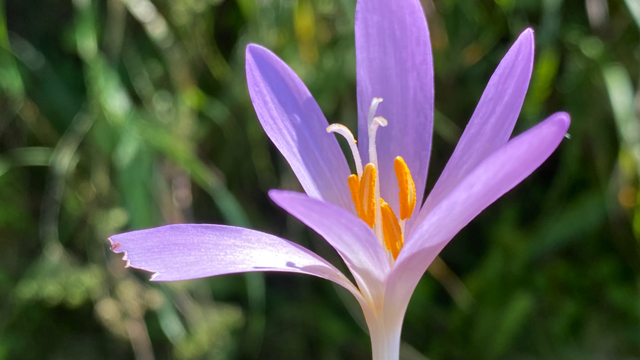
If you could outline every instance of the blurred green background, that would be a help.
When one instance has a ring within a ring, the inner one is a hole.
[[[149,283],[147,273],[125,268],[120,256],[109,252],[107,237],[118,232],[170,223],[196,222],[240,225],[282,236],[304,245],[344,269],[336,253],[322,239],[274,205],[265,194],[271,188],[300,189],[290,169],[261,129],[249,100],[244,73],[244,47],[251,41],[275,51],[302,77],[330,121],[356,127],[354,24],[355,0],[0,0],[0,359],[369,359],[371,346],[354,299],[327,281],[298,275],[262,274],[236,275],[174,283]],[[436,100],[435,132],[428,189],[440,174],[496,65],[520,32],[528,26],[536,30],[536,60],[533,78],[515,133],[526,130],[555,111],[566,110],[572,115],[570,136],[538,171],[484,212],[453,240],[418,286],[408,310],[403,331],[402,359],[640,359],[640,214],[638,189],[640,168],[640,0],[486,0],[480,1],[424,0],[434,52]]]

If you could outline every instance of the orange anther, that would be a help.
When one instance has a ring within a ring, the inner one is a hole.
[[[399,156],[394,159],[394,168],[398,181],[399,191],[400,219],[405,220],[411,216],[416,204],[416,192],[415,185],[407,165],[401,156]]]
[[[359,199],[362,205],[362,214],[360,217],[373,229],[375,222],[375,195],[376,173],[376,168],[372,163],[368,163],[365,167],[363,173],[360,183]]]
[[[397,218],[388,204],[381,199],[381,213],[383,234],[385,246],[391,253],[395,261],[399,253],[403,246],[403,234]]]
[[[351,194],[352,199],[356,208],[356,209],[358,215],[362,220],[363,216],[363,207],[362,202],[360,199],[360,180],[357,175],[353,174],[348,177],[348,184]]]

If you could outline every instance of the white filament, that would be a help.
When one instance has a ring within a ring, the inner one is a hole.
[[[374,98],[373,99],[369,109],[367,120],[367,128],[370,128],[376,113],[379,103],[383,101],[383,99],[378,97]]]
[[[379,117],[375,117],[370,125],[368,130],[369,146],[369,162],[373,164],[379,170],[378,164],[376,146],[376,138],[377,130],[380,126],[384,127],[388,125],[388,123],[386,119],[380,116]]]
[[[379,171],[376,147],[376,137],[377,131],[380,126],[384,127],[388,125],[388,121],[383,117],[379,116],[375,116],[378,106],[384,99],[377,97],[372,100],[367,116],[367,127],[369,162],[373,164],[376,169],[375,184],[375,222],[374,229],[376,236],[384,247],[384,241],[382,228],[381,209],[381,204],[379,184]],[[353,156],[358,178],[362,180],[363,170],[363,166],[356,140],[350,130],[342,124],[331,124],[325,129],[329,133],[334,133],[342,135],[347,141],[351,150]]]
[[[376,169],[375,188],[375,224],[374,228],[376,236],[384,247],[384,237],[382,229],[382,225],[381,212],[379,171],[376,147],[376,137],[377,131],[380,126],[384,127],[388,125],[388,123],[386,119],[382,117],[374,117],[379,103],[384,100],[381,98],[374,98],[369,109],[368,118],[369,162],[373,164]]]
[[[329,133],[336,133],[342,135],[347,141],[352,152],[357,173],[358,178],[362,178],[363,170],[362,162],[356,142],[355,138],[349,129],[345,126],[341,124],[331,124],[325,129]]]

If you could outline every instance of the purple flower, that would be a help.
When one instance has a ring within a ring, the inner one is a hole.
[[[312,252],[292,242],[267,234],[243,228],[219,225],[172,225],[116,235],[110,238],[113,251],[124,254],[127,265],[153,272],[152,281],[183,280],[231,273],[255,271],[278,271],[303,273],[331,280],[349,290],[360,303],[370,331],[374,360],[398,359],[402,321],[412,292],[426,269],[451,238],[485,208],[520,182],[545,161],[562,140],[569,126],[569,115],[558,112],[520,136],[509,139],[522,105],[532,72],[534,49],[533,31],[529,28],[521,34],[494,72],[452,156],[430,194],[422,204],[427,174],[433,124],[433,69],[429,35],[425,16],[418,0],[361,0],[357,3],[355,28],[356,36],[359,146],[346,127],[338,124],[329,125],[307,88],[290,68],[270,51],[257,45],[248,45],[246,52],[246,69],[249,91],[258,117],[264,129],[292,167],[307,195],[274,189],[269,193],[273,201],[321,235],[335,248],[355,278],[355,284],[328,262]],[[357,171],[352,174],[333,132],[344,136],[350,145]]]

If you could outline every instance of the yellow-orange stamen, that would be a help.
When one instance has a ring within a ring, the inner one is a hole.
[[[399,253],[403,246],[403,236],[401,228],[397,219],[390,206],[381,199],[381,209],[382,227],[384,238],[385,247],[391,252],[394,260],[396,260]]]
[[[352,133],[345,126],[338,124],[332,124],[327,127],[327,132],[339,134],[345,138],[351,149],[353,156],[357,174],[348,176],[348,184],[358,217],[366,223],[374,232],[376,237],[385,250],[391,263],[396,260],[404,244],[405,221],[412,216],[417,202],[415,185],[408,167],[402,157],[397,156],[394,161],[394,168],[398,182],[399,190],[399,212],[397,217],[391,208],[380,196],[380,179],[377,173],[378,165],[378,157],[376,145],[376,138],[377,130],[388,125],[388,121],[383,117],[375,115],[382,98],[373,98],[367,117],[368,157],[369,163],[363,168],[361,159],[356,141]]]
[[[358,216],[362,219],[363,217],[363,206],[362,202],[360,198],[360,178],[355,174],[353,174],[348,177],[348,184],[351,194]]]
[[[375,217],[376,201],[375,196],[376,174],[376,168],[372,163],[368,163],[364,168],[363,174],[360,180],[359,199],[362,205],[362,213],[360,217],[372,228],[375,226]]]
[[[416,192],[415,185],[407,165],[401,156],[399,156],[394,159],[394,168],[398,182],[399,190],[399,201],[400,209],[399,213],[401,221],[407,219],[411,216],[416,204]]]

